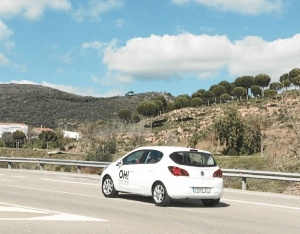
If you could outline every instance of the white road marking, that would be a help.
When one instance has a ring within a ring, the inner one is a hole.
[[[39,213],[48,214],[48,212],[46,212],[35,210],[19,207],[4,206],[0,206],[0,212],[11,212],[26,213]]]
[[[173,207],[168,207],[171,209],[181,210],[190,212],[201,213],[205,213],[205,211],[200,210],[196,210],[183,208]]]
[[[88,195],[87,194],[83,194],[67,192],[51,190],[43,189],[31,188],[19,186],[9,185],[0,185],[1,186],[5,187],[9,187],[23,189],[31,190],[36,191],[49,192],[53,193],[68,194],[70,195],[81,196],[95,198],[101,198],[103,199],[104,197]]]
[[[68,183],[77,184],[88,185],[95,186],[99,186],[98,182],[97,184],[89,183],[76,182],[72,181],[57,180],[51,179],[39,178],[40,180],[51,181],[55,182]]]
[[[270,193],[255,191],[243,190],[227,189],[229,188],[225,189],[224,188],[224,193],[237,193],[253,195],[263,196],[270,197],[278,197],[283,198],[281,197],[292,199],[300,200],[300,196],[294,195],[285,194],[277,193]]]
[[[24,176],[14,176],[12,177],[19,178],[27,178]]]
[[[0,221],[57,221],[88,222],[92,222],[109,221],[107,220],[90,217],[72,214],[48,210],[38,209],[30,207],[21,206],[13,204],[5,203],[0,203],[1,204],[5,206],[0,206],[0,212],[10,212],[23,213],[27,213],[40,214],[40,215],[36,217],[24,218],[0,218]]]
[[[300,207],[294,207],[288,206],[278,205],[266,203],[254,202],[240,200],[224,199],[220,199],[223,201],[235,202],[240,203],[250,204],[255,205],[266,206],[271,207],[282,208],[287,209],[300,210]]]

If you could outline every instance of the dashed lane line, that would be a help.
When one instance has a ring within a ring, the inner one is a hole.
[[[70,181],[60,180],[50,179],[40,178],[40,180],[48,181],[57,182],[66,183],[77,184],[88,185],[95,186],[99,186],[99,183],[86,183],[80,182]]]

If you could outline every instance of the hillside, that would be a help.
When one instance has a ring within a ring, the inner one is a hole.
[[[70,126],[88,122],[96,121],[100,119],[105,120],[110,120],[117,119],[116,113],[121,109],[126,108],[134,112],[137,104],[158,94],[159,93],[150,93],[136,94],[132,96],[120,96],[108,98],[100,98],[79,96],[54,89],[38,85],[18,84],[0,84],[0,100],[1,104],[0,111],[0,122],[16,122],[25,123],[31,126],[46,126],[51,128],[55,128],[62,125],[68,125]]]

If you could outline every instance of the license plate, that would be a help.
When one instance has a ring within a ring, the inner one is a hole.
[[[196,193],[210,193],[211,192],[211,188],[201,187],[193,187],[193,192]]]

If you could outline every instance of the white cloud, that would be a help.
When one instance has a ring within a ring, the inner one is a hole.
[[[88,42],[84,43],[83,42],[82,49],[88,49],[92,48],[93,49],[99,50],[103,49],[106,45],[107,47],[107,43],[105,43],[98,41],[91,41],[93,42]]]
[[[7,58],[4,54],[0,52],[0,67],[2,66],[6,67],[10,67],[24,73],[25,72],[27,72],[27,67],[24,65],[11,62],[9,58]]]
[[[230,58],[231,49],[232,45],[226,36],[216,36],[212,37],[207,35],[197,36],[187,33],[176,36],[169,36],[171,35],[160,36],[152,35],[148,38],[135,38],[128,41],[124,47],[120,48],[108,47],[105,52],[103,59],[103,62],[108,65],[109,70],[118,71],[140,78],[148,78],[148,76],[159,79],[168,77],[176,74],[187,73],[192,73],[200,75],[206,73],[214,73],[221,69],[226,65],[226,61]]]
[[[103,57],[103,61],[107,66],[109,71],[117,74],[121,77],[126,77],[127,81],[134,79],[166,79],[180,75],[192,75],[200,77],[213,77],[226,69],[232,77],[236,77],[246,75],[256,75],[262,73],[268,74],[273,78],[278,80],[280,75],[289,71],[293,68],[299,67],[300,61],[300,33],[291,38],[281,39],[269,42],[265,41],[261,38],[257,37],[247,37],[242,40],[232,42],[225,36],[194,35],[186,33],[175,36],[166,35],[162,36],[151,35],[149,38],[135,38],[128,41],[124,47],[111,46],[106,49]],[[116,76],[118,80],[124,82]]]
[[[0,80],[0,83],[5,84],[13,83],[16,84],[23,84],[40,85],[48,87],[55,89],[57,89],[64,92],[75,94],[82,96],[102,97],[109,97],[121,95],[124,95],[124,91],[120,90],[108,90],[110,91],[104,93],[100,93],[93,88],[87,88],[77,87],[65,85],[58,84],[54,84],[47,82],[43,81],[42,83],[37,83],[32,81],[26,80],[22,80],[16,81],[18,80],[11,80],[13,81],[5,82],[1,82]]]
[[[22,84],[26,84],[37,85],[37,83],[30,81],[26,80],[22,80],[16,81],[17,80],[13,80],[9,82],[0,82],[3,83],[7,83]]]
[[[241,13],[245,14],[256,15],[263,13],[281,12],[283,5],[282,0],[171,0],[174,4],[181,5],[194,2],[195,3],[201,4],[208,7],[214,8],[221,11],[229,11]]]
[[[73,60],[73,53],[74,49],[73,48],[69,50],[69,51],[62,55],[60,59],[66,64],[72,64]]]
[[[0,19],[0,41],[4,40],[8,38],[9,38],[12,33],[12,31],[8,29],[8,28]]]
[[[83,96],[103,97],[110,97],[120,95],[124,95],[124,91],[115,90],[111,90],[107,92],[103,93],[99,93],[98,91],[93,88],[87,88],[70,86],[68,85],[54,84],[47,82],[43,81],[41,85],[49,87],[60,90],[66,92]]]
[[[86,18],[99,19],[101,15],[105,13],[114,9],[122,7],[124,3],[124,0],[103,0],[101,1],[89,0],[87,6],[83,7],[81,7],[75,11],[73,15],[76,20],[80,22],[86,19]]]
[[[9,60],[6,56],[1,53],[0,54],[0,66],[7,66],[8,65],[10,61]]]
[[[4,44],[4,45],[7,51],[10,51],[15,48],[15,43],[13,41],[9,41]]]
[[[1,18],[9,18],[17,15],[21,15],[29,19],[37,19],[42,15],[46,8],[49,8],[55,10],[67,10],[71,9],[71,5],[69,1],[67,0],[12,0],[1,0],[0,15]]]

